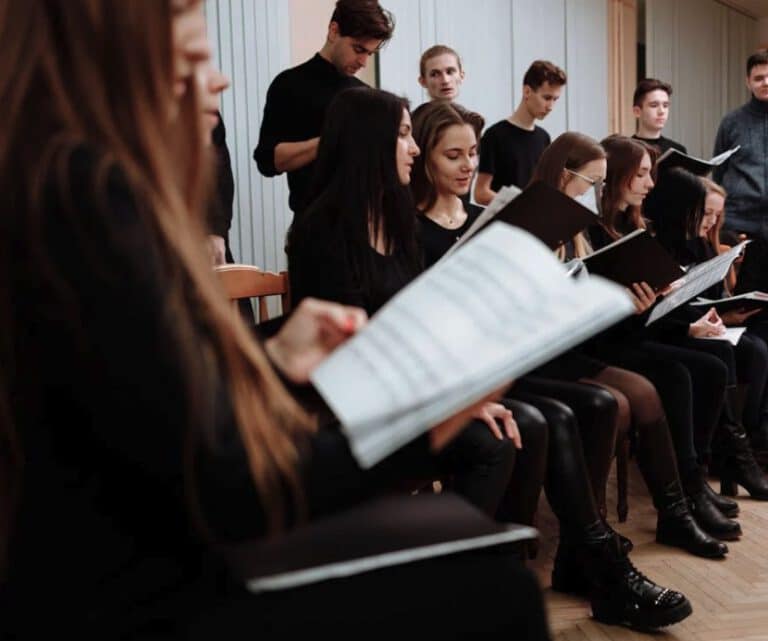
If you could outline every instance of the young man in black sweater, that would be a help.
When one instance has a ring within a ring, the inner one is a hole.
[[[474,192],[475,201],[486,206],[502,186],[514,185],[521,188],[525,188],[541,155],[550,142],[549,134],[535,124],[535,120],[542,120],[551,112],[567,80],[565,72],[551,62],[538,60],[532,63],[524,76],[523,96],[516,110],[510,117],[491,126],[483,135],[480,145],[479,171]]]
[[[662,135],[662,131],[668,119],[672,89],[671,85],[660,80],[651,78],[639,81],[633,96],[633,113],[637,120],[637,130],[633,137],[658,148],[662,154],[672,147],[683,153],[687,153],[686,147],[681,144]]]
[[[279,74],[269,86],[258,144],[254,152],[254,158],[261,173],[269,178],[287,171],[290,194],[288,203],[295,214],[304,207],[327,106],[340,91],[364,84],[353,75],[366,66],[368,59],[393,35],[394,25],[392,15],[381,7],[376,0],[338,0],[329,25],[325,44],[315,56],[304,63]]]

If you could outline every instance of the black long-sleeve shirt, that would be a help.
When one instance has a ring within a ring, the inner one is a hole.
[[[326,111],[333,98],[341,91],[351,87],[364,86],[363,82],[353,76],[348,76],[338,71],[334,65],[316,53],[313,58],[276,76],[268,89],[258,144],[253,154],[259,170],[263,175],[270,177],[279,174],[274,162],[275,147],[280,143],[305,141],[321,135]],[[288,172],[289,204],[292,211],[297,212],[305,205],[314,163]]]
[[[222,374],[215,364],[206,330],[169,301],[169,266],[152,225],[117,171],[110,175],[106,199],[93,197],[97,175],[92,152],[75,151],[67,181],[51,180],[40,222],[43,246],[12,242],[16,366],[12,372],[13,414],[25,456],[19,508],[10,544],[7,582],[0,591],[0,637],[44,638],[42,630],[53,623],[61,634],[75,630],[80,638],[112,638],[129,633],[170,637],[172,627],[201,608],[211,607],[229,591],[240,589],[192,524],[189,489],[195,489],[204,519],[216,540],[256,537],[265,532],[265,516],[248,465]],[[311,515],[319,515],[359,501],[400,474],[410,477],[427,452],[426,436],[371,471],[360,470],[340,432],[324,429],[300,444],[301,471]],[[43,256],[50,271],[33,268]],[[188,448],[192,433],[199,434],[197,447]],[[183,345],[179,327],[190,330]],[[195,452],[194,468],[184,453]]]

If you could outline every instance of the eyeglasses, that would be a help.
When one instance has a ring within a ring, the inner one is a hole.
[[[567,168],[565,168],[566,171],[573,175],[583,179],[591,185],[596,185],[602,183],[603,181],[599,179],[594,179],[589,177]]]

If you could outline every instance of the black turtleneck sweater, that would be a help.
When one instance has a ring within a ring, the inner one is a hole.
[[[636,134],[631,137],[637,140],[639,140],[649,145],[656,147],[662,155],[671,148],[675,149],[687,155],[687,150],[685,146],[675,141],[663,136],[654,139],[641,137]]]
[[[715,141],[714,154],[717,155],[740,144],[740,150],[714,171],[713,178],[727,190],[728,196],[726,203],[726,227],[766,237],[766,232],[761,229],[761,224],[768,211],[768,102],[757,100],[753,96],[749,102],[726,115],[720,124]]]
[[[304,141],[320,136],[327,108],[335,96],[344,89],[365,85],[359,79],[339,72],[334,65],[316,53],[313,58],[302,64],[282,72],[273,81],[268,90],[260,132],[259,141],[253,155],[261,174],[270,177],[279,174],[274,162],[274,150],[279,143]],[[287,174],[290,193],[289,204],[295,213],[303,208],[309,188],[314,162]]]

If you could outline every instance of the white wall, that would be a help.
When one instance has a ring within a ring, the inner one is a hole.
[[[227,132],[227,142],[231,156],[236,189],[233,222],[230,232],[230,242],[235,260],[272,270],[285,269],[284,236],[292,215],[287,207],[288,191],[285,176],[267,179],[260,175],[252,158],[253,151],[257,143],[267,88],[276,74],[290,66],[290,35],[289,4],[283,0],[207,0],[206,9],[209,35],[217,62],[222,70],[231,80],[231,87],[222,95],[222,113]]]
[[[397,16],[396,34],[380,56],[381,87],[408,96],[415,107],[426,99],[426,94],[417,83],[418,63],[421,53],[433,44],[443,44],[453,47],[461,54],[466,75],[459,102],[485,116],[488,125],[510,115],[521,97],[523,76],[530,63],[537,58],[548,59],[565,68],[569,75],[569,82],[555,111],[541,124],[554,137],[568,129],[576,129],[596,137],[605,136],[608,127],[607,68],[607,6],[604,0],[438,0],[389,0],[384,4]]]
[[[646,69],[649,77],[656,77],[671,83],[673,87],[672,105],[670,119],[663,133],[685,145],[694,156],[711,157],[717,127],[724,114],[746,101],[749,95],[744,82],[745,76],[744,65],[756,42],[756,21],[712,0],[647,0],[646,27]]]

